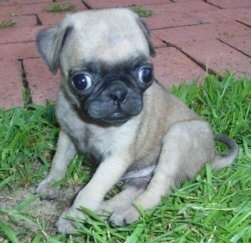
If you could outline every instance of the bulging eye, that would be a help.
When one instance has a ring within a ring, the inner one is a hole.
[[[72,78],[72,84],[74,88],[78,91],[84,91],[90,88],[92,84],[92,78],[89,74],[85,73],[79,73],[75,75]]]
[[[153,78],[153,74],[152,67],[150,66],[144,66],[140,68],[138,72],[138,80],[143,83],[147,84],[151,82]]]

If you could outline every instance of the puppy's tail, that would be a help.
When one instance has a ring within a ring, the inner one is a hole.
[[[215,135],[214,138],[215,141],[221,142],[227,145],[229,149],[229,151],[227,154],[223,155],[219,155],[217,154],[214,160],[213,162],[212,160],[212,168],[215,170],[217,170],[228,166],[232,164],[234,161],[238,153],[238,147],[234,140],[226,136],[222,135]]]

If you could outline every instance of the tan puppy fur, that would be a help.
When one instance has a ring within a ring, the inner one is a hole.
[[[236,156],[237,151],[235,143],[226,137],[214,136],[208,123],[200,118],[181,101],[169,93],[159,84],[155,81],[152,75],[152,66],[149,60],[150,55],[154,55],[154,50],[149,40],[149,34],[147,28],[134,13],[126,9],[109,9],[107,10],[85,11],[67,16],[59,25],[47,29],[38,34],[37,41],[38,49],[51,71],[55,73],[60,69],[62,76],[62,81],[57,100],[57,115],[61,130],[59,137],[57,149],[50,172],[47,176],[36,188],[36,192],[46,198],[53,199],[58,195],[58,188],[51,187],[55,182],[65,177],[68,164],[77,152],[85,155],[89,160],[97,165],[97,169],[88,184],[80,191],[71,207],[63,212],[56,224],[59,232],[73,233],[78,225],[64,217],[69,216],[85,218],[78,208],[83,206],[100,213],[108,210],[110,214],[109,222],[113,225],[118,226],[130,223],[138,219],[140,215],[134,205],[137,203],[145,209],[155,206],[161,202],[161,197],[171,192],[174,186],[187,179],[192,178],[203,166],[207,162],[211,162],[213,168],[217,169],[231,164]],[[230,149],[229,155],[225,156],[216,155],[214,147],[214,138],[226,143]],[[105,195],[120,180],[124,181],[124,186],[119,194],[109,200],[104,200]]]

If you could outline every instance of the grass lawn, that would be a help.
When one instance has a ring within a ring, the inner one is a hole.
[[[152,242],[250,242],[251,236],[251,80],[244,77],[238,79],[228,73],[222,79],[212,75],[207,76],[203,85],[193,84],[183,84],[178,87],[172,87],[170,91],[178,96],[204,118],[210,122],[215,132],[228,135],[235,139],[239,147],[239,154],[234,164],[229,167],[216,172],[211,172],[211,168],[208,164],[196,177],[193,181],[185,182],[170,195],[163,198],[161,205],[150,210],[141,212],[141,219],[128,227],[113,228],[93,213],[83,209],[87,219],[79,230],[79,236],[67,236],[55,233],[54,223],[57,217],[67,205],[65,198],[72,198],[77,190],[87,182],[91,175],[84,158],[76,156],[71,163],[68,170],[66,179],[58,183],[62,185],[60,198],[54,201],[40,201],[37,195],[33,195],[34,187],[44,176],[49,169],[52,157],[55,151],[57,136],[59,131],[54,112],[55,107],[52,103],[45,106],[35,105],[29,105],[24,108],[16,108],[9,110],[0,110],[0,242],[124,242],[131,243]],[[217,144],[217,148],[220,152],[224,152],[224,147]]]

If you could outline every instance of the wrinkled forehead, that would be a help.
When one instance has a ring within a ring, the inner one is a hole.
[[[75,16],[71,19],[73,26],[73,32],[68,45],[66,45],[64,49],[68,62],[70,58],[69,55],[74,56],[74,59],[72,65],[76,65],[84,61],[89,62],[94,59],[98,59],[104,62],[112,63],[121,62],[124,60],[132,59],[143,55],[149,57],[149,48],[148,43],[135,17],[129,14],[122,14],[105,12],[98,15],[90,13],[90,14]]]
[[[150,63],[144,56],[138,56],[137,58],[131,59],[123,60],[123,62],[118,62],[114,64],[107,63],[97,59],[93,59],[92,61],[83,63],[84,64],[74,67],[69,70],[69,76],[70,76],[75,73],[80,71],[84,71],[91,74],[96,74],[102,77],[109,75],[111,76],[123,73],[127,74],[139,69],[142,65],[151,65],[151,61]]]

